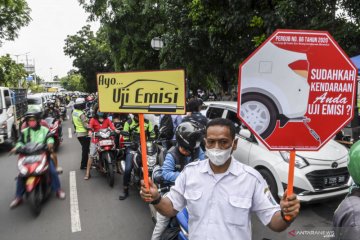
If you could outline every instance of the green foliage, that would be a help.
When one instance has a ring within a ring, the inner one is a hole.
[[[14,40],[18,36],[18,32],[20,28],[28,25],[31,20],[30,13],[30,9],[27,4],[26,0],[0,0],[0,40]]]
[[[78,68],[78,73],[80,73],[86,83],[84,86],[85,91],[94,92],[96,91],[96,72],[109,72],[114,70],[114,65],[111,56],[110,50],[110,46],[107,41],[107,35],[103,27],[99,29],[96,35],[90,30],[90,26],[88,25],[82,28],[76,35],[67,36],[64,49],[65,55],[69,56],[74,58],[73,65]]]
[[[18,87],[19,80],[24,87],[26,84],[23,80],[27,75],[27,74],[24,68],[23,64],[18,64],[13,60],[11,58],[9,54],[0,57],[0,86],[11,87]]]
[[[28,89],[30,89],[31,93],[39,93],[46,92],[45,87],[41,85],[39,85],[33,82],[30,82],[28,85]]]
[[[86,82],[85,82],[83,77],[79,74],[74,73],[70,73],[66,76],[61,78],[60,80],[62,87],[69,91],[78,91],[82,92],[86,91]]]
[[[360,0],[253,0],[249,1],[239,0],[210,1],[206,0],[146,0],[142,1],[130,0],[77,0],[90,15],[89,20],[98,19],[101,23],[101,35],[91,36],[96,39],[101,37],[104,48],[95,48],[100,56],[106,48],[108,59],[113,59],[112,66],[116,71],[133,70],[146,70],[159,68],[168,69],[175,69],[184,68],[192,89],[221,86],[223,90],[228,90],[237,83],[238,65],[277,29],[296,29],[325,30],[329,31],[349,55],[360,54]],[[82,65],[91,64],[85,59],[96,58],[93,54],[88,57],[85,53],[90,49],[80,31],[75,37],[80,40],[68,39],[82,44],[74,44],[67,54],[75,58],[74,64],[89,83],[90,75],[84,75]],[[164,40],[165,46],[158,52],[151,49],[150,44],[151,39],[156,36],[160,36]],[[82,53],[74,54],[77,50]],[[95,78],[94,71],[91,76]]]

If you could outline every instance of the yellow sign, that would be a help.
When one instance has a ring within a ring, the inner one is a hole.
[[[137,113],[142,113],[146,114],[150,113],[157,114],[185,114],[185,75],[184,70],[167,70],[165,71],[129,72],[117,73],[101,73],[97,74],[97,82],[99,98],[99,108],[101,112]]]

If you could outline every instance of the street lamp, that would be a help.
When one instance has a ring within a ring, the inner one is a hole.
[[[159,49],[163,48],[164,44],[162,39],[159,37],[154,37],[151,41],[151,47],[155,50],[161,50]]]

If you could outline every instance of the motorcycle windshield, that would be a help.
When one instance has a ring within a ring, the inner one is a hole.
[[[50,117],[46,118],[45,120],[50,127],[53,123],[54,121],[54,118]]]
[[[39,143],[35,143],[31,142],[32,143],[28,143],[24,146],[22,148],[21,152],[26,155],[30,155],[40,152],[44,150],[46,145],[44,144]]]
[[[32,156],[28,156],[25,158],[23,163],[26,164],[32,164],[38,162],[42,160],[42,155],[34,155]]]

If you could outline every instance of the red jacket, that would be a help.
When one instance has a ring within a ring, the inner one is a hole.
[[[90,132],[97,132],[101,129],[111,128],[109,129],[114,130],[115,130],[115,128],[113,124],[110,119],[106,118],[101,124],[96,118],[91,118],[88,126],[93,130]],[[97,143],[97,139],[96,138],[92,138],[92,142],[95,143]]]

